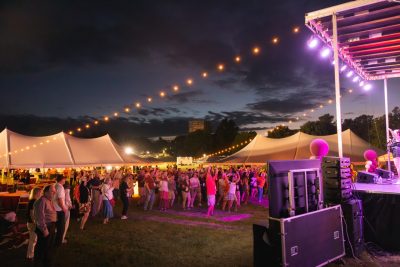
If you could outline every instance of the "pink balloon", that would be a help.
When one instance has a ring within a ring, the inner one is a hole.
[[[368,151],[367,149],[364,153],[364,158],[365,160],[376,161],[377,155],[377,154],[374,150],[370,149]]]
[[[310,144],[310,151],[312,155],[316,157],[321,158],[327,155],[329,151],[329,144],[323,139],[314,139]]]

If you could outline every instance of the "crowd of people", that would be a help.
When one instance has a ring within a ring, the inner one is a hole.
[[[34,187],[30,194],[27,214],[28,218],[29,242],[26,258],[33,260],[36,266],[51,266],[53,250],[68,242],[66,238],[71,215],[71,211],[75,211],[81,230],[85,229],[86,223],[90,216],[95,217],[101,212],[103,224],[108,224],[114,216],[114,209],[117,198],[122,202],[121,219],[124,220],[128,218],[128,210],[134,186],[137,182],[139,193],[139,199],[136,205],[142,207],[144,211],[153,210],[155,203],[162,212],[174,207],[185,210],[189,210],[195,207],[200,207],[207,202],[207,216],[213,216],[215,206],[220,206],[223,211],[237,211],[240,206],[247,203],[252,198],[256,201],[261,202],[266,184],[266,173],[263,169],[246,167],[224,169],[214,167],[191,169],[183,171],[172,166],[163,171],[157,168],[145,167],[135,172],[123,169],[115,170],[101,174],[97,170],[76,172],[73,178],[68,181],[64,175],[57,175],[55,184],[50,184],[42,188]],[[71,192],[71,182],[74,188]]]

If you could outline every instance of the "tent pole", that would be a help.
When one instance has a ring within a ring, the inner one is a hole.
[[[338,49],[337,30],[337,18],[336,13],[332,14],[333,35],[333,39],[334,63],[335,61],[334,67],[335,85],[336,107],[336,121],[337,127],[338,147],[338,151],[339,157],[343,157],[342,135],[341,114],[340,91],[339,65]]]
[[[389,140],[390,136],[389,135],[389,122],[388,103],[388,99],[387,84],[387,80],[385,77],[384,82],[384,91],[385,109],[385,113],[386,131],[386,145]],[[387,147],[388,163],[387,161],[388,166],[388,168],[387,166],[389,172],[391,171],[390,156],[390,151],[389,147]]]

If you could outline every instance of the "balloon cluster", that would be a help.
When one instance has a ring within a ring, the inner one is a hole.
[[[321,159],[328,154],[329,150],[329,144],[323,139],[314,139],[310,144],[310,151],[312,155],[311,159]]]
[[[371,150],[366,150],[364,153],[364,158],[366,161],[365,167],[367,172],[374,173],[375,173],[376,170],[378,166],[377,155],[377,153],[373,150],[369,149]]]

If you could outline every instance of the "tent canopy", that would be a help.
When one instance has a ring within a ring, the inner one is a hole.
[[[108,134],[104,136],[90,139],[73,137],[62,132],[53,135],[37,137],[22,135],[6,129],[0,133],[0,168],[36,168],[88,166],[114,165],[135,164],[146,164],[147,162],[136,156],[127,155],[122,151],[121,147],[114,142]]]
[[[253,164],[264,164],[270,160],[284,160],[307,159],[311,157],[310,149],[309,146],[313,139],[320,138],[328,142],[330,148],[328,156],[337,156],[337,135],[319,136],[314,136],[299,132],[291,136],[284,138],[276,139],[264,137],[261,135],[257,135],[249,144],[239,151],[217,162],[217,163],[236,164],[242,163]],[[373,149],[379,154],[385,153],[379,149],[374,148],[368,143],[356,135],[351,130],[347,130],[342,133],[344,153],[345,157],[350,157],[353,162],[359,162],[364,161],[363,155],[366,149]]]

